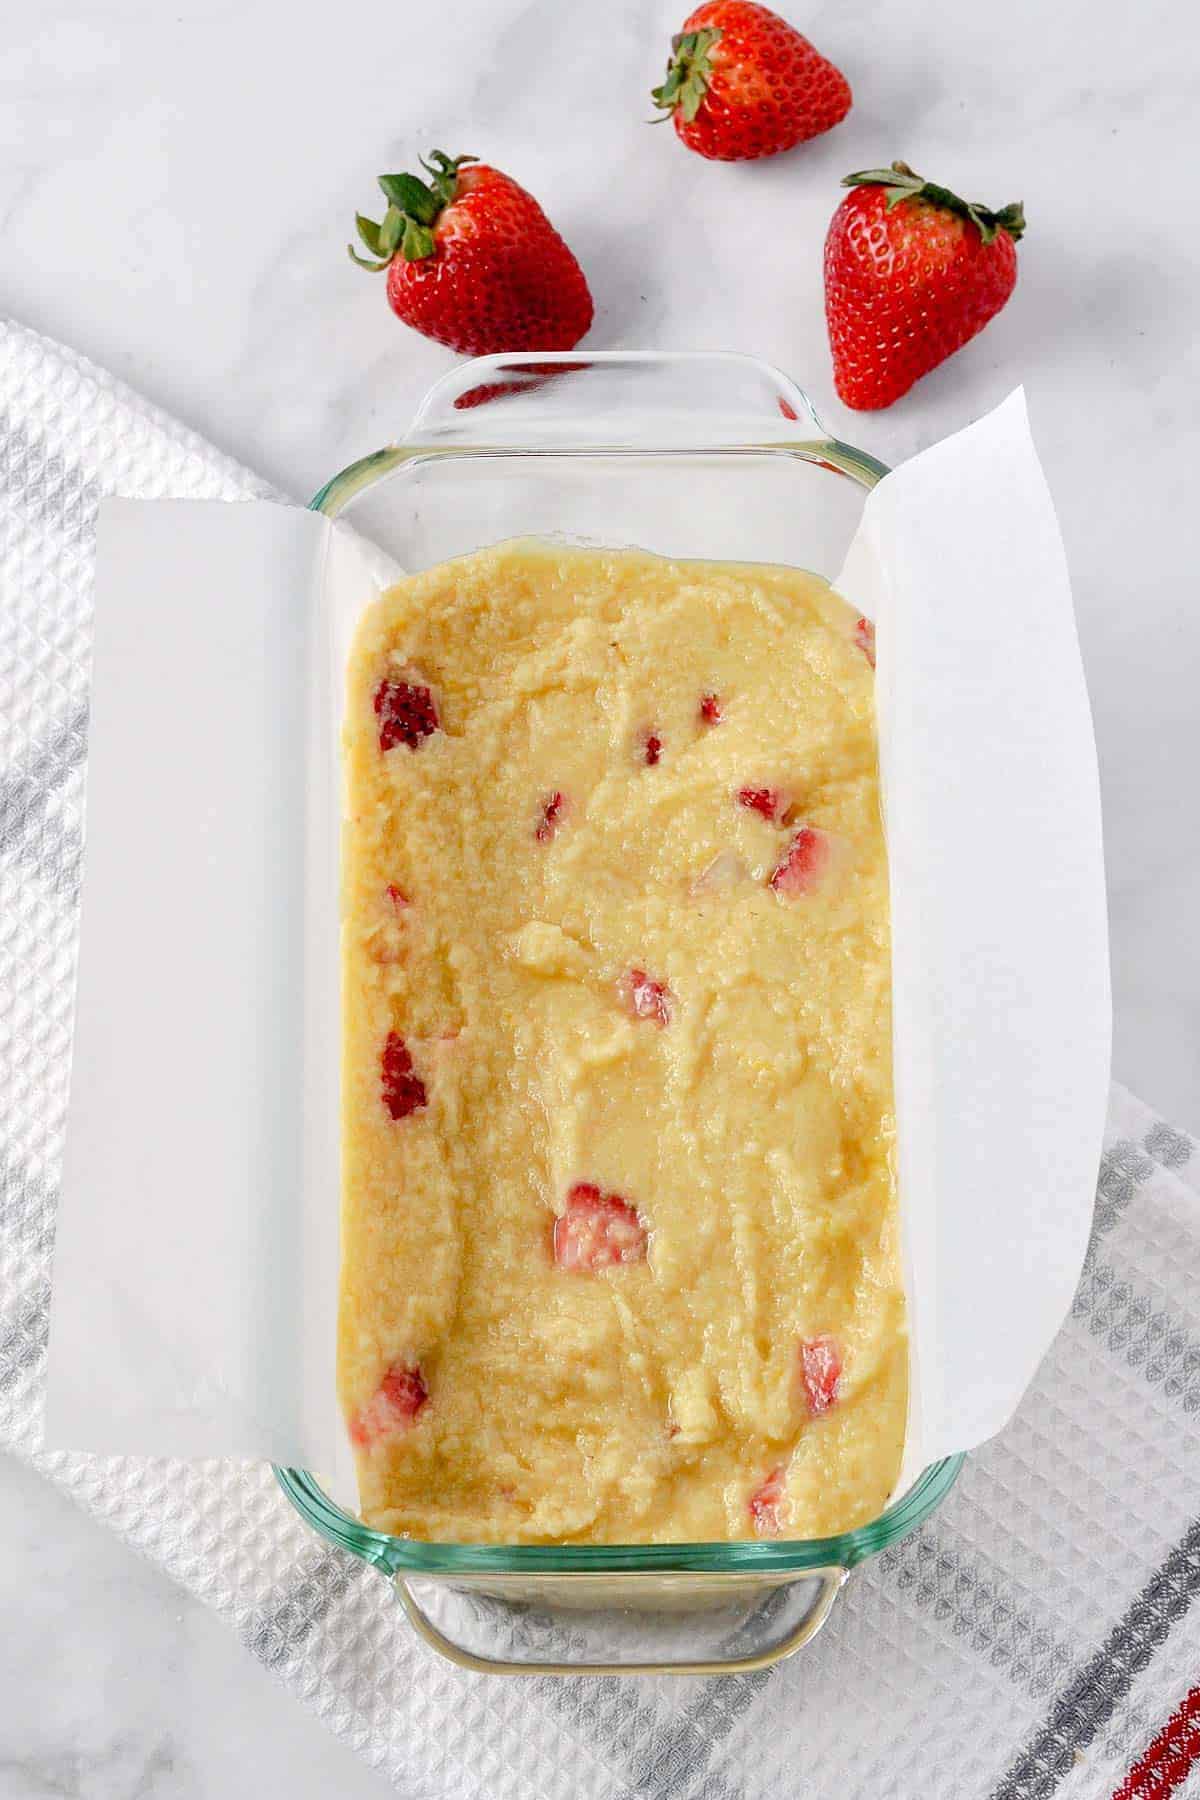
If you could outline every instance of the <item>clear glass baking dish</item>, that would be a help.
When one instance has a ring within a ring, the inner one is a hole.
[[[886,473],[884,464],[826,434],[803,391],[776,370],[750,357],[702,353],[596,353],[484,358],[457,368],[429,390],[407,437],[336,474],[311,502],[411,572],[508,537],[534,535],[610,545],[634,545],[669,555],[786,563],[836,577],[869,489]],[[305,1470],[276,1470],[285,1493],[311,1528],[392,1579],[415,1627],[439,1652],[472,1669],[513,1673],[712,1673],[760,1668],[796,1651],[818,1631],[851,1569],[919,1527],[950,1490],[963,1458],[951,1457],[931,1466],[873,1523],[821,1540],[614,1546],[483,1546],[417,1542],[374,1532],[341,1506]]]

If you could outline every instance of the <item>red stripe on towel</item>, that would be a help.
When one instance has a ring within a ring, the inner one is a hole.
[[[1178,1708],[1155,1737],[1114,1794],[1112,1800],[1167,1800],[1200,1757],[1200,1684],[1192,1689]]]

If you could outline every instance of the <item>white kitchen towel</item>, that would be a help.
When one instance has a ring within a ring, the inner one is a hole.
[[[921,1531],[854,1574],[819,1639],[791,1663],[758,1675],[704,1680],[501,1680],[458,1672],[416,1641],[384,1579],[310,1535],[263,1466],[97,1458],[40,1451],[40,1421],[55,1194],[61,1165],[76,935],[95,512],[101,494],[243,498],[269,489],[81,358],[18,326],[0,324],[0,1446],[24,1458],[225,1615],[251,1650],[404,1793],[426,1800],[564,1800],[577,1793],[600,1800],[985,1800],[1101,1800],[1200,1792],[1200,1147],[1114,1088],[1092,1245],[1074,1308],[1010,1429],[970,1459],[951,1497]]]

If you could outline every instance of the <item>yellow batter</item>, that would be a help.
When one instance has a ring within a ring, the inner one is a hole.
[[[350,667],[346,737],[344,1193],[340,1379],[367,1522],[390,1532],[452,1542],[622,1542],[814,1536],[864,1523],[883,1509],[898,1474],[905,1423],[907,1354],[893,1182],[886,870],[878,801],[870,631],[820,579],[782,568],[683,562],[520,540],[436,567],[389,590],[364,615]]]

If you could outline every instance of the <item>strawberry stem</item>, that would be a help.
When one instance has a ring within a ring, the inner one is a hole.
[[[719,28],[708,28],[679,34],[672,41],[672,53],[664,82],[650,94],[654,104],[668,114],[678,109],[687,123],[693,123],[709,84],[711,65],[708,53],[723,34]]]
[[[434,254],[435,242],[432,228],[442,210],[453,201],[457,190],[458,170],[464,164],[479,161],[469,154],[452,158],[437,149],[419,160],[430,178],[427,183],[411,173],[387,174],[378,177],[380,187],[389,204],[381,223],[356,213],[356,227],[360,238],[376,260],[363,259],[350,244],[348,249],[352,262],[372,272],[384,270],[397,253],[406,261],[422,260]]]
[[[905,200],[919,201],[950,212],[973,223],[978,229],[983,243],[989,245],[1002,230],[1016,242],[1023,236],[1026,225],[1022,202],[1013,203],[996,212],[979,203],[965,201],[952,191],[919,176],[903,161],[894,161],[889,169],[876,169],[856,172],[845,176],[842,186],[879,185],[885,187],[887,211]]]

